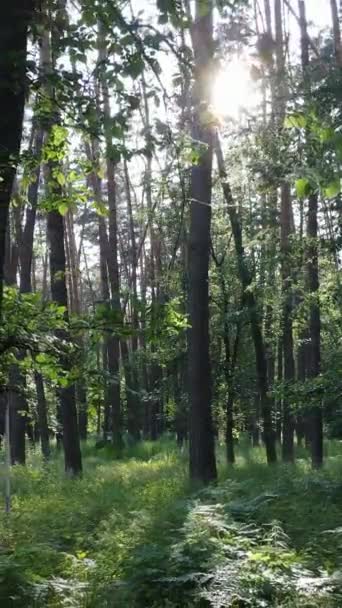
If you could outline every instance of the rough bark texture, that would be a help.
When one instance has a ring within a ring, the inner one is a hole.
[[[58,211],[51,211],[48,213],[47,228],[47,232],[49,247],[51,291],[52,300],[67,309],[68,304],[66,284],[66,264],[64,242],[64,227],[63,218]],[[75,386],[72,384],[65,388],[60,388],[58,392],[60,403],[63,427],[63,440],[65,460],[65,469],[68,474],[77,475],[81,473],[82,467],[78,425],[75,391]],[[58,337],[62,340],[68,341],[71,339],[65,330],[58,330]],[[63,365],[68,369],[68,362],[64,360]],[[68,316],[66,311],[66,319]]]
[[[211,126],[206,124],[202,116],[203,108],[209,103],[209,89],[210,85],[208,81],[213,51],[213,38],[212,5],[210,1],[204,2],[196,1],[196,15],[192,30],[195,64],[195,106],[193,120],[193,139],[202,145],[199,161],[192,169],[191,182],[191,212],[189,266],[190,290],[190,317],[191,329],[189,367],[191,405],[190,414],[190,474],[192,479],[208,482],[216,478],[216,468],[211,406],[211,370],[209,350],[209,310],[208,277],[210,242],[213,132]]]
[[[0,33],[0,78],[1,86],[0,109],[0,208],[0,312],[1,314],[6,233],[9,206],[12,188],[20,146],[25,98],[25,91],[26,53],[28,25],[32,17],[33,5],[33,0],[13,0],[9,2],[5,2],[1,8]]]

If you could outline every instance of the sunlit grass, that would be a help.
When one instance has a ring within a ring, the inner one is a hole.
[[[126,449],[119,461],[108,447],[96,449],[93,443],[83,447],[85,470],[83,478],[77,481],[64,478],[62,454],[55,454],[52,462],[43,467],[39,455],[31,452],[27,468],[15,467],[12,473],[12,512],[10,517],[0,514],[0,607],[59,608],[67,606],[82,608],[101,608],[123,606],[130,608],[175,608],[189,606],[213,606],[221,593],[225,598],[225,606],[239,606],[229,601],[230,594],[245,594],[246,606],[342,606],[341,597],[336,590],[331,596],[317,594],[313,599],[304,598],[297,589],[293,572],[297,569],[306,587],[311,577],[320,581],[338,571],[342,560],[342,483],[342,448],[339,442],[329,444],[329,458],[323,471],[312,471],[306,452],[302,450],[295,466],[266,467],[263,448],[250,449],[243,440],[237,450],[237,464],[233,467],[226,467],[223,446],[218,449],[219,483],[208,488],[192,489],[188,482],[187,455],[179,452],[173,442],[163,440]],[[271,599],[264,604],[258,603],[267,599],[266,586]],[[230,588],[227,579],[235,579],[234,586]]]

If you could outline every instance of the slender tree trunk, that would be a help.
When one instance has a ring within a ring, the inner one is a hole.
[[[252,336],[255,351],[256,361],[256,366],[264,430],[264,440],[266,449],[267,461],[270,464],[276,462],[277,458],[275,444],[275,438],[272,423],[272,409],[271,400],[268,394],[267,363],[265,347],[261,327],[261,323],[254,294],[249,288],[252,282],[252,277],[246,261],[242,238],[242,229],[240,220],[227,178],[222,151],[218,136],[216,137],[216,153],[218,166],[222,187],[228,210],[236,251],[239,275],[244,294],[244,300],[249,312]]]
[[[47,406],[44,385],[43,378],[41,374],[35,371],[35,379],[37,398],[37,410],[38,416],[39,434],[41,445],[42,454],[45,459],[48,459],[50,455],[49,432],[48,427],[47,410]]]
[[[10,247],[11,257],[10,269],[7,273],[7,279],[16,285],[19,260],[20,258],[20,293],[31,293],[31,275],[33,248],[33,242],[36,214],[40,173],[40,158],[43,142],[43,132],[41,128],[35,125],[33,121],[31,142],[33,140],[32,151],[37,161],[37,168],[35,174],[35,180],[31,182],[28,191],[28,203],[24,228],[22,232],[20,208],[16,207],[14,221],[15,225],[14,236]],[[25,395],[26,385],[26,379],[18,364],[12,364],[10,373],[11,385],[15,384],[16,390],[12,392],[10,417],[11,433],[11,451],[13,463],[25,464],[25,442],[26,430],[29,435],[31,428],[31,424],[28,417],[28,403]],[[23,360],[25,356],[25,351],[17,351],[17,360]]]
[[[120,284],[118,257],[118,239],[117,216],[117,198],[115,178],[115,163],[111,157],[112,145],[110,99],[108,84],[106,78],[106,74],[102,73],[100,79],[103,101],[104,122],[105,126],[106,154],[107,183],[109,215],[109,223],[108,254],[107,259],[108,273],[111,289],[111,308],[116,313],[117,319],[117,328],[121,323]],[[122,446],[122,420],[120,390],[120,342],[118,336],[115,334],[109,337],[108,346],[108,367],[112,380],[111,400],[112,430],[112,440],[115,447],[120,450]],[[107,59],[103,36],[102,24],[99,25],[99,61],[104,63]]]
[[[307,348],[307,378],[314,380],[320,373],[321,362],[320,335],[321,326],[320,317],[319,288],[319,261],[318,238],[318,193],[312,193],[309,197],[308,204],[307,227],[306,260],[306,290],[310,300],[308,331],[309,342]],[[323,463],[323,417],[321,404],[314,404],[309,414],[309,430],[311,446],[312,465],[316,468],[321,467]],[[304,0],[299,0],[301,38],[302,66],[304,82],[307,94],[310,94],[310,83],[307,71],[309,66],[309,39],[307,30],[306,9]],[[309,154],[308,163],[313,161]]]
[[[32,275],[34,276],[32,265],[33,259],[33,253],[34,233],[36,222],[36,216],[41,168],[40,158],[44,139],[44,133],[41,126],[37,124],[35,133],[33,150],[37,163],[37,168],[35,174],[35,179],[30,184],[28,190],[28,200],[29,204],[26,210],[26,217],[20,249],[20,291],[23,293],[28,293],[32,291]],[[39,372],[35,372],[35,380],[37,400],[38,427],[42,453],[44,458],[48,459],[50,454],[48,423],[47,420],[47,405],[45,395],[43,376]],[[44,57],[41,57],[41,69],[43,70]]]
[[[160,242],[154,224],[154,208],[152,192],[152,181],[153,177],[152,170],[152,148],[150,110],[144,73],[142,76],[142,92],[144,104],[144,111],[143,118],[146,135],[146,147],[148,151],[146,155],[146,166],[144,179],[150,243],[150,268],[151,302],[152,316],[156,314],[157,310],[163,299],[160,288],[161,273],[160,250]],[[155,358],[155,348],[153,344],[150,346],[151,352],[150,381],[150,401],[149,405],[150,431],[151,440],[156,440],[160,434],[162,418],[162,396],[161,392],[162,370]]]
[[[282,294],[282,346],[284,354],[284,379],[283,416],[283,427],[282,458],[284,462],[294,462],[294,417],[289,399],[289,386],[294,382],[295,371],[293,349],[292,306],[293,295],[292,290],[292,276],[291,241],[292,223],[291,192],[289,182],[283,182],[280,188],[280,238],[281,260]],[[282,0],[275,0],[276,61],[276,117],[279,135],[281,135],[286,109],[288,94],[288,88],[286,84],[286,76],[282,8]]]
[[[203,107],[208,106],[210,98],[210,75],[212,71],[213,49],[213,8],[210,0],[204,1],[196,0],[196,14],[192,29],[195,70],[195,103],[193,119],[193,139],[204,147],[200,152],[199,163],[192,168],[191,183],[190,240],[189,244],[190,316],[191,330],[189,363],[190,393],[190,478],[206,483],[216,478],[215,450],[211,406],[211,371],[209,349],[209,309],[208,278],[210,243],[212,172],[213,129],[203,118]]]
[[[284,376],[285,388],[283,400],[283,431],[282,454],[283,461],[288,462],[293,462],[294,458],[294,415],[291,409],[291,405],[288,394],[290,385],[293,384],[295,377],[295,371],[293,349],[292,310],[292,299],[293,301],[291,269],[292,266],[290,244],[290,208],[291,204],[290,187],[288,183],[283,185],[281,195],[281,224],[282,282],[282,295],[283,299],[282,322],[282,339],[284,354]]]
[[[278,341],[277,354],[277,380],[280,385],[283,381],[284,377],[283,376],[283,335],[281,335]],[[277,417],[276,422],[276,437],[278,442],[281,443],[282,439],[282,431],[283,409],[283,400],[281,396],[277,399],[277,409],[276,413]]]
[[[136,354],[138,349],[138,342],[137,333],[139,324],[138,309],[137,280],[137,268],[138,262],[132,202],[131,191],[127,161],[124,159],[124,168],[125,188],[129,226],[131,253],[131,285],[132,293],[131,298],[132,320],[132,326],[133,334],[131,342],[132,346],[132,353],[130,355],[127,343],[124,339],[121,342],[121,352],[125,373],[126,389],[127,411],[127,421],[128,431],[133,439],[136,441],[140,440],[140,405],[138,397],[138,380]]]
[[[307,223],[307,289],[310,296],[309,331],[307,377],[313,379],[317,378],[320,373],[321,356],[320,349],[320,327],[319,280],[318,255],[318,223],[317,219],[318,211],[318,198],[317,194],[312,194],[309,198],[309,205]],[[321,404],[316,404],[311,408],[310,417],[310,432],[312,463],[315,468],[321,467],[323,463],[323,418]]]
[[[81,311],[80,284],[80,276],[79,257],[77,252],[75,234],[73,214],[71,210],[64,217],[64,225],[66,234],[67,254],[67,263],[70,289],[69,287],[69,293],[70,311],[74,314],[80,315]],[[86,379],[82,378],[77,381],[76,388],[76,395],[78,410],[78,422],[80,439],[86,442],[87,436],[87,427],[88,419],[87,402]],[[84,345],[83,336],[80,336],[77,342],[80,350],[80,360],[84,361]]]
[[[330,0],[333,27],[334,45],[336,63],[338,67],[342,67],[342,52],[341,33],[341,29],[338,10],[337,1],[335,0]]]

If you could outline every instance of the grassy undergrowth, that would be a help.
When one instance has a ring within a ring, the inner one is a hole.
[[[230,469],[225,466],[223,454],[219,450],[220,478],[216,485],[205,489],[191,488],[188,483],[186,454],[180,454],[172,443],[163,440],[155,444],[145,443],[127,451],[121,460],[114,460],[110,450],[97,450],[91,445],[84,448],[85,473],[82,480],[73,481],[64,478],[61,458],[57,455],[48,466],[42,466],[39,457],[33,453],[27,468],[15,467],[12,474],[13,506],[10,517],[0,512],[0,608],[60,608],[64,607],[91,608],[206,608],[283,607],[325,608],[342,607],[342,444],[329,444],[329,454],[324,471],[312,472],[305,451],[301,452],[295,466],[266,467],[262,450],[240,448],[236,466]]]

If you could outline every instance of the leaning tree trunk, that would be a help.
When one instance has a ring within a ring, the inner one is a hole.
[[[32,17],[33,0],[13,0],[9,2],[5,2],[1,8],[0,31],[0,79],[1,85],[0,108],[0,237],[0,315],[1,313],[6,233],[9,206],[12,188],[20,146],[25,99],[26,79],[25,80],[28,25]]]
[[[195,21],[192,26],[192,33],[195,69],[194,111],[192,133],[193,140],[200,143],[201,148],[198,163],[192,167],[191,182],[190,240],[189,263],[190,298],[189,308],[191,329],[190,336],[189,370],[190,388],[190,478],[206,483],[216,478],[215,450],[211,406],[211,370],[209,348],[209,299],[208,278],[210,243],[213,138],[213,128],[204,117],[204,108],[208,106],[210,99],[210,75],[213,70],[213,8],[211,0],[203,1],[197,0]]]

